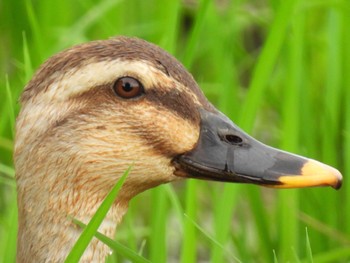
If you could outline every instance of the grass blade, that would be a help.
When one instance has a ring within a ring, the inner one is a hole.
[[[119,254],[132,261],[132,262],[141,263],[146,263],[150,262],[150,261],[139,255],[135,252],[127,247],[114,240],[113,240],[99,232],[96,232],[95,237],[118,253]],[[86,229],[86,225],[82,222],[76,219],[73,219],[73,222],[83,229]]]
[[[278,259],[276,253],[275,249],[274,251],[273,249],[274,263],[278,263]]]
[[[152,235],[150,241],[150,260],[153,262],[166,262],[167,255],[166,238],[166,229],[167,207],[168,201],[165,197],[165,193],[164,186],[160,186],[153,190],[152,197],[152,203],[154,208],[152,210],[151,225],[151,229]]]
[[[17,204],[16,199],[13,199],[13,203],[9,214],[10,215],[7,219],[8,233],[7,232],[6,243],[2,245],[4,246],[3,255],[3,261],[1,262],[15,262],[16,256],[16,254],[11,251],[16,251],[17,243],[17,239],[18,219],[18,215]],[[15,196],[15,193],[13,193],[13,196]]]
[[[8,108],[10,112],[8,113],[10,118],[10,123],[12,138],[14,138],[14,131],[16,115],[15,112],[15,108],[13,102],[12,90],[11,90],[9,81],[8,76],[7,74],[6,76],[6,90],[9,106]]]
[[[304,70],[303,66],[304,28],[304,18],[303,14],[299,14],[294,20],[292,27],[292,31],[293,37],[290,36],[287,48],[288,49],[287,60],[287,79],[285,89],[285,95],[283,99],[282,110],[282,139],[280,145],[282,149],[293,152],[298,152],[299,139],[300,135],[300,110],[299,103],[303,86],[303,74]],[[282,191],[278,192],[279,234],[279,245],[280,251],[279,256],[281,261],[284,262],[291,260],[293,258],[292,247],[298,252],[298,230],[299,222],[297,219],[297,214],[299,206],[299,190],[295,189],[294,190]],[[281,92],[283,94],[283,87],[282,85]]]
[[[30,55],[29,48],[26,35],[24,31],[22,34],[23,40],[23,49],[24,67],[24,75],[25,77],[24,82],[27,83],[30,79],[33,74],[33,70],[32,63]]]
[[[13,168],[11,167],[9,167],[1,163],[0,164],[0,184],[6,184],[14,188],[16,187],[15,178],[15,172]]]
[[[313,256],[313,261],[319,263],[339,262],[348,262],[350,255],[350,248],[348,247],[343,247],[345,248],[341,248],[333,249],[333,250],[321,253],[318,254]],[[307,258],[301,261],[303,263],[310,263],[310,260]]]
[[[343,102],[344,108],[344,116],[343,114],[344,122],[344,129],[342,133],[344,137],[343,143],[344,143],[343,149],[344,171],[343,169],[344,175],[350,175],[350,120],[350,87],[350,74],[343,74],[344,82],[343,81],[344,93],[344,98]],[[350,35],[348,32],[348,27],[344,26],[343,29],[343,60],[347,62],[342,65],[344,65],[343,72],[350,72],[350,63],[348,63],[350,60]],[[342,204],[346,207],[350,208],[350,194],[344,194],[349,191],[350,187],[350,180],[344,180],[344,188],[348,191],[344,191],[342,198],[346,201]],[[350,21],[349,11],[347,12],[344,11],[343,16],[343,25],[344,25],[349,25]],[[349,222],[350,222],[350,209],[345,209],[344,222]],[[347,234],[350,235],[350,223],[345,223],[344,227]],[[341,215],[338,216],[342,217]]]
[[[227,252],[231,258],[232,260],[233,258],[234,262],[242,263],[242,261],[240,260],[235,256],[230,253],[230,251],[227,251],[224,246],[220,243],[211,235],[200,226],[191,218],[186,214],[185,215],[185,216],[191,224],[192,224],[206,237],[214,244],[219,247],[223,250]]]
[[[306,233],[306,243],[307,257],[309,262],[312,263],[314,262],[313,259],[312,251],[309,237],[307,228],[305,229]]]
[[[339,244],[350,246],[350,237],[341,231],[338,230],[330,226],[324,222],[322,222],[312,217],[307,214],[301,212],[299,215],[300,220],[305,223],[314,230],[326,236],[327,240],[334,240]]]
[[[201,0],[200,3],[199,10],[196,16],[196,19],[189,38],[188,42],[187,42],[183,57],[183,63],[187,68],[191,68],[192,63],[195,52],[196,45],[198,42],[199,36],[203,27],[204,22],[205,20],[205,16],[207,12],[207,10],[211,1],[209,0]]]
[[[287,0],[285,1],[280,1],[278,10],[276,11],[276,15],[271,27],[270,31],[255,67],[252,79],[250,84],[248,93],[246,97],[245,102],[242,106],[240,119],[239,123],[242,128],[248,131],[251,131],[253,126],[255,117],[264,93],[263,92],[268,82],[270,76],[275,65],[287,31],[287,27],[290,22],[297,1],[293,0]]]
[[[191,225],[187,219],[183,224],[184,232],[184,237],[182,246],[181,257],[181,263],[187,263],[196,262],[196,233],[195,229],[192,223]],[[198,205],[196,194],[196,181],[191,180],[187,182],[186,195],[186,213],[192,218],[196,218],[196,213]]]
[[[72,249],[67,257],[65,261],[67,263],[78,262],[94,235],[96,234],[97,230],[108,212],[108,211],[114,202],[125,180],[131,169],[131,167],[129,167],[115,185],[106,197],[97,210],[95,214],[90,221],[87,226],[82,233]]]

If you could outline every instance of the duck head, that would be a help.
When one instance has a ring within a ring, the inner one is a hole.
[[[186,177],[227,182],[250,183],[279,188],[284,188],[328,185],[338,189],[341,185],[342,176],[336,169],[316,161],[269,147],[259,142],[247,134],[209,103],[191,75],[176,59],[160,48],[143,40],[132,38],[120,37],[108,40],[91,42],[73,47],[54,56],[44,63],[26,87],[21,97],[22,109],[18,117],[15,156],[18,184],[21,188],[23,177],[32,179],[32,173],[46,175],[42,182],[52,182],[51,191],[62,184],[62,178],[53,178],[47,174],[52,170],[65,171],[64,188],[85,189],[109,189],[120,175],[130,164],[134,164],[133,170],[126,183],[124,194],[130,197],[141,191],[159,184]]]
[[[129,200],[138,193],[160,184],[183,178],[194,178],[227,182],[250,183],[279,188],[322,186],[340,187],[342,178],[337,170],[319,162],[271,148],[252,138],[208,102],[190,73],[173,57],[157,46],[136,38],[119,37],[108,40],[91,42],[73,47],[50,58],[40,68],[26,87],[21,97],[22,108],[17,120],[15,160],[18,194],[20,229],[19,246],[26,246],[27,241],[42,243],[37,231],[31,231],[29,226],[41,224],[42,229],[49,222],[70,227],[62,223],[68,214],[72,215],[84,221],[91,217],[100,203],[122,173],[133,163],[133,167],[118,197],[116,207],[126,207]],[[48,234],[59,240],[61,234],[48,224]],[[119,221],[123,213],[119,213],[114,220],[111,214],[111,220]],[[71,242],[61,242],[63,247]]]

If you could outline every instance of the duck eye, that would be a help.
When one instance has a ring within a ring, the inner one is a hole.
[[[128,99],[136,97],[141,95],[144,91],[144,89],[142,85],[139,81],[134,78],[130,77],[121,77],[114,83],[113,88],[114,92],[119,96],[123,98]]]

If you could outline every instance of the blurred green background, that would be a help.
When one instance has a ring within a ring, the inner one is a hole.
[[[191,72],[211,102],[245,130],[265,143],[319,160],[336,167],[344,174],[344,185],[339,191],[327,188],[292,190],[274,190],[245,185],[216,183],[189,180],[185,182],[162,186],[141,194],[131,202],[129,211],[117,231],[116,240],[153,262],[350,262],[350,193],[350,179],[350,111],[350,2],[333,0],[269,0],[219,0],[215,1],[203,0],[164,1],[160,0],[109,0],[103,1],[81,0],[76,1],[2,0],[0,4],[0,234],[0,262],[14,262],[16,245],[16,192],[12,159],[14,134],[14,122],[20,106],[17,101],[21,91],[39,65],[51,55],[74,44],[96,39],[104,39],[118,35],[137,36],[157,44],[176,56]],[[108,260],[112,262],[126,262],[123,257],[116,253]]]

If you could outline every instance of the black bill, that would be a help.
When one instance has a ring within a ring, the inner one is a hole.
[[[266,146],[248,135],[233,123],[224,115],[220,113],[212,113],[205,110],[201,110],[201,128],[199,140],[195,148],[189,152],[178,156],[173,160],[177,169],[175,173],[178,176],[220,181],[231,182],[250,183],[279,188],[294,188],[316,186],[331,186],[336,189],[340,188],[342,181],[342,176],[338,170],[314,160],[299,156]]]

